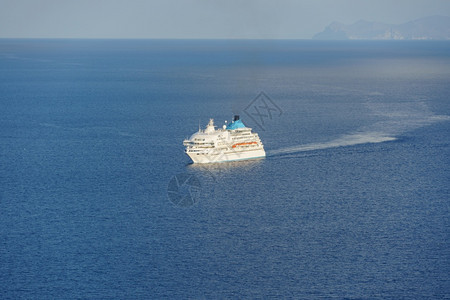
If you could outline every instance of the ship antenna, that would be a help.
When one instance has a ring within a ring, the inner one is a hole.
[[[199,119],[198,123],[199,133],[200,131],[200,121]]]

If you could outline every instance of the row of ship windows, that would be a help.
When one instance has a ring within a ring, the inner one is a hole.
[[[233,138],[232,140],[236,141],[237,140],[244,140],[251,141],[254,139],[250,139],[247,137],[241,137],[237,138]]]
[[[189,147],[207,147],[214,146],[214,143],[212,142],[210,143],[192,143],[186,145]],[[218,142],[217,145],[218,146],[224,145],[227,146],[227,145],[231,145],[233,143],[222,142]],[[256,141],[251,141],[254,142],[258,142]]]
[[[189,149],[196,148],[200,148],[205,149],[210,148],[214,148],[213,145],[207,145],[203,146],[199,146],[191,147],[193,146],[188,146]]]
[[[214,144],[214,142],[199,142],[195,141],[197,142],[192,142],[189,144],[199,145],[210,144]],[[246,137],[237,137],[239,138],[235,138],[231,139],[234,141],[239,140],[247,140],[251,141]]]
[[[240,146],[240,148],[251,148],[258,147],[258,145],[248,145],[244,146]],[[204,152],[204,150],[194,150],[190,149],[187,151],[185,152],[191,152],[189,153],[196,152]]]
[[[236,139],[239,139],[248,138],[246,137],[251,135],[251,133],[245,133],[241,134],[244,136],[234,137],[232,138]],[[207,139],[203,139],[195,138],[194,141],[204,141]],[[218,137],[218,138],[222,138],[222,139],[225,137],[219,136]]]
[[[253,144],[249,145],[237,145],[241,148],[258,147],[259,147],[259,144]],[[193,152],[197,151],[201,151],[202,150],[191,150],[194,149],[193,147],[188,147],[186,148],[190,150],[189,151]],[[202,149],[215,148],[213,147],[196,147],[194,148],[197,149]],[[218,144],[218,146],[229,146],[231,145],[225,144]]]

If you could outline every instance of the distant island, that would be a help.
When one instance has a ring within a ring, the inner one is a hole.
[[[313,39],[326,40],[450,40],[450,17],[444,16],[431,16],[402,24],[396,25],[365,21],[361,20],[353,24],[349,25],[337,22],[334,22],[327,26],[324,31],[314,35]]]

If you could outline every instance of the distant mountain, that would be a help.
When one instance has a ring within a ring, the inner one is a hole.
[[[315,35],[312,39],[333,40],[345,40],[349,39],[362,40],[444,40],[450,40],[450,17],[444,16],[432,16],[398,25],[387,24],[375,22],[370,22],[362,20],[350,25],[343,24],[335,21],[325,28],[325,30]]]

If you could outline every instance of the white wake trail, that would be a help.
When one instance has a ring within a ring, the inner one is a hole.
[[[304,144],[268,151],[267,155],[272,156],[308,151],[320,150],[331,148],[351,146],[363,144],[388,142],[397,140],[399,136],[405,133],[437,122],[450,121],[450,116],[444,115],[436,115],[432,113],[424,102],[408,102],[397,104],[378,104],[370,103],[366,104],[373,114],[384,118],[384,120],[362,128],[354,133],[345,134],[333,140],[324,142]]]
[[[308,151],[319,150],[330,148],[350,146],[362,144],[373,143],[378,143],[396,140],[398,138],[383,135],[382,133],[376,132],[368,132],[364,133],[359,133],[344,135],[339,138],[335,139],[331,141],[318,143],[312,143],[284,148],[275,150],[268,151],[268,156]]]

